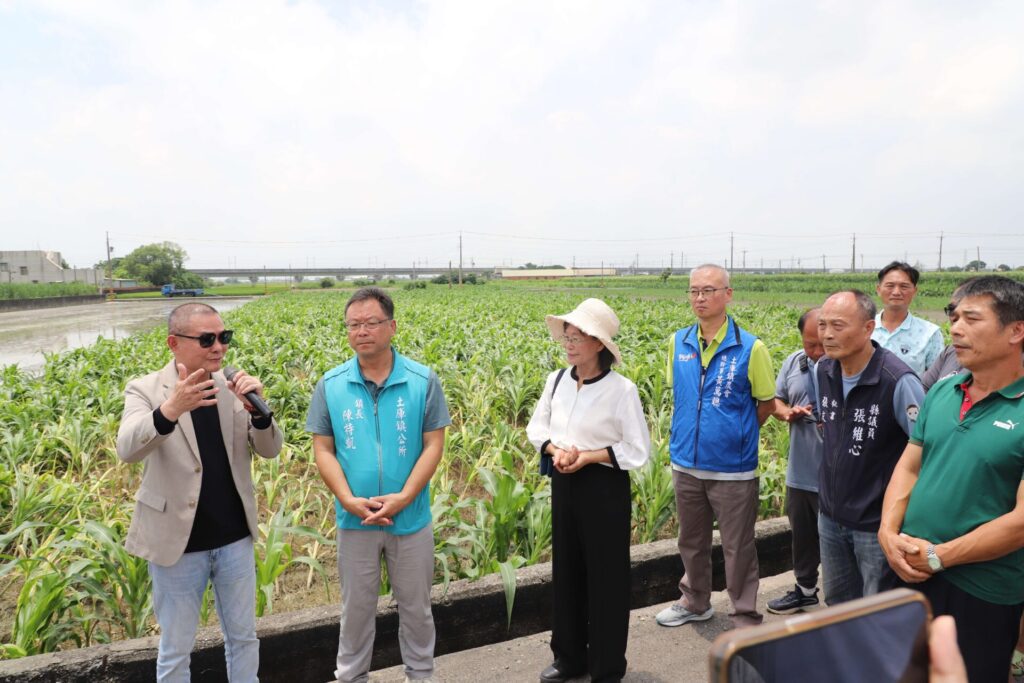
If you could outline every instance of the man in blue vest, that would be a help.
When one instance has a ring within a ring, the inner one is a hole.
[[[907,364],[872,340],[876,310],[871,297],[855,289],[832,294],[823,304],[819,318],[819,336],[828,357],[818,363],[819,412],[824,432],[824,454],[819,473],[819,531],[825,600],[830,606],[893,588],[896,580],[878,540],[883,496],[894,469],[906,445],[925,394],[919,378]]]
[[[390,344],[396,330],[393,301],[382,289],[370,287],[357,290],[345,305],[345,324],[355,357],[326,373],[317,386],[310,405],[306,428],[313,434],[313,449],[319,473],[335,497],[339,575],[342,595],[341,625],[335,677],[342,682],[367,682],[373,648],[381,555],[387,563],[388,575],[399,613],[399,642],[408,681],[431,681],[435,635],[430,599],[434,565],[429,483],[443,453],[445,430],[450,418],[438,378],[432,370],[397,353]]]
[[[738,326],[725,310],[732,298],[728,272],[715,264],[699,266],[690,273],[688,295],[698,323],[678,331],[671,337],[667,378],[673,390],[674,405],[670,446],[679,527],[678,545],[685,572],[679,583],[682,598],[657,614],[656,621],[663,626],[677,626],[694,621],[705,621],[714,615],[710,604],[712,528],[715,518],[718,522],[725,559],[727,588],[733,604],[732,622],[738,627],[760,624],[763,618],[756,608],[759,572],[754,535],[759,500],[757,470],[760,425],[772,414],[775,404],[775,380],[769,353],[762,342]]]

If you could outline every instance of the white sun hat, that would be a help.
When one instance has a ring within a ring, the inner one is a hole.
[[[582,302],[572,312],[562,315],[546,315],[546,323],[553,338],[557,341],[561,341],[565,333],[564,328],[565,324],[573,325],[587,335],[597,338],[614,356],[614,364],[621,364],[622,360],[618,346],[612,341],[612,337],[616,335],[620,326],[619,320],[614,311],[602,300],[594,298],[589,298]]]

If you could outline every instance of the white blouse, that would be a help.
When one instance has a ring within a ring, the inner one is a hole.
[[[636,386],[628,379],[613,371],[584,382],[578,390],[575,368],[564,372],[552,397],[552,390],[558,370],[548,376],[543,392],[527,427],[527,437],[538,450],[548,441],[557,447],[565,449],[575,446],[581,451],[608,450],[612,462],[600,464],[617,469],[628,470],[639,468],[648,460],[650,449],[650,436]]]

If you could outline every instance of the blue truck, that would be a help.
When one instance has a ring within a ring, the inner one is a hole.
[[[166,297],[187,296],[195,297],[204,295],[204,291],[202,288],[184,289],[177,289],[174,284],[164,284],[161,289],[161,294]]]

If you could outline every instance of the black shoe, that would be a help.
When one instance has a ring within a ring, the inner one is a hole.
[[[767,609],[771,613],[783,615],[790,614],[804,610],[808,607],[818,606],[819,602],[817,595],[819,589],[815,588],[814,593],[809,596],[804,594],[803,590],[799,585],[795,585],[794,589],[786,594],[782,597],[768,602]]]
[[[558,668],[558,662],[551,664],[540,673],[540,681],[543,683],[562,683],[581,674],[572,674],[566,673]]]

